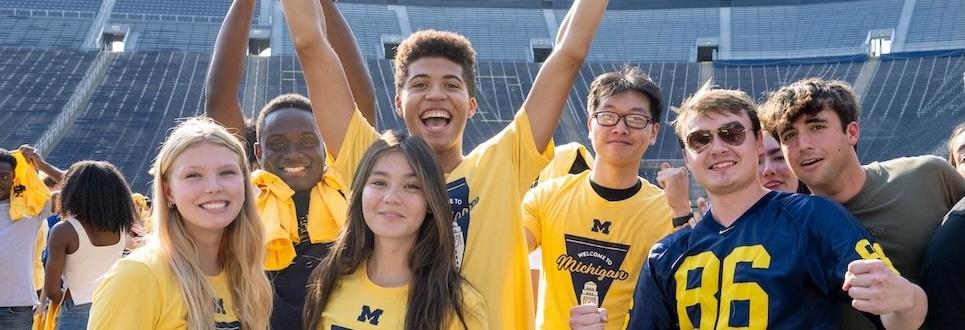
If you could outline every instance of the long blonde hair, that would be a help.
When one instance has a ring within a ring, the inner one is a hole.
[[[213,291],[200,267],[198,246],[188,234],[184,222],[176,208],[170,208],[162,188],[168,181],[168,171],[175,160],[186,150],[202,144],[211,144],[225,147],[237,154],[245,185],[245,200],[241,211],[233,222],[225,228],[218,256],[228,276],[232,299],[236,308],[235,313],[244,329],[267,329],[272,305],[272,288],[263,270],[264,250],[264,233],[254,204],[255,194],[250,183],[250,171],[247,167],[244,146],[221,126],[207,117],[193,117],[179,124],[168,136],[152,166],[154,204],[152,217],[156,234],[156,246],[160,254],[166,259],[179,283],[187,306],[187,323],[189,329],[210,329],[214,324]]]

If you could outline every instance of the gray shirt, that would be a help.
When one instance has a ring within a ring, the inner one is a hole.
[[[933,156],[898,158],[882,162],[876,162],[863,166],[868,178],[858,193],[843,204],[863,225],[876,240],[902,276],[914,283],[919,283],[921,263],[931,237],[945,215],[965,194],[965,180],[943,159]],[[851,312],[843,316],[843,329],[868,329],[872,324],[847,305]]]
[[[27,306],[33,306],[39,304],[37,295],[34,290],[33,277],[35,246],[36,240],[40,226],[49,215],[49,203],[37,217],[23,218],[15,222],[11,221],[9,213],[10,204],[9,200],[0,201],[0,307]]]

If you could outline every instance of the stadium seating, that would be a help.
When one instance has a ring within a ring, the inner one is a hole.
[[[917,0],[906,41],[906,50],[920,50],[941,49],[943,44],[947,45],[949,41],[956,41],[960,44],[965,44],[965,6],[965,2],[952,0]]]
[[[194,22],[191,17],[180,17],[186,21],[123,20],[113,19],[109,23],[130,26],[130,35],[127,40],[130,44],[125,46],[138,50],[176,50],[203,53],[210,53],[213,49],[215,40],[222,22]]]
[[[231,0],[165,0],[161,1],[155,0],[117,0],[114,8],[114,12],[119,13],[136,13],[166,15],[182,15],[205,16],[224,16],[231,4]]]
[[[14,47],[51,48],[61,48],[65,46],[69,49],[78,49],[82,45],[92,21],[93,13],[66,13],[68,17],[11,16],[4,16],[8,13],[12,14],[12,10],[0,9],[0,31],[4,31],[0,36],[0,45]]]
[[[117,165],[135,191],[148,192],[151,178],[148,172],[152,160],[169,129],[175,125],[177,119],[196,115],[203,105],[204,81],[210,55],[204,54],[177,52],[137,52],[121,54],[113,63],[104,82],[96,91],[88,107],[76,120],[56,148],[56,152],[49,158],[52,163],[63,166],[82,159],[106,160]]]
[[[862,59],[849,61],[824,63],[807,63],[795,64],[791,63],[769,64],[725,65],[718,65],[715,69],[714,82],[721,87],[743,90],[756,99],[763,100],[767,92],[772,91],[782,86],[805,78],[814,77],[841,80],[854,84],[865,61]]]
[[[99,8],[101,4],[102,0],[32,0],[28,1],[20,0],[0,0],[0,8],[19,9],[42,9],[62,11],[73,11],[96,12]]]
[[[864,51],[864,42],[868,35],[869,30],[881,28],[896,28],[904,0],[860,0],[830,3],[789,6],[768,6],[736,7],[732,8],[731,37],[731,55],[735,58],[776,58],[803,57],[799,54],[806,51],[806,56],[814,56],[856,54]],[[739,4],[740,0],[733,1]]]
[[[698,38],[718,38],[720,34],[719,29],[719,16],[717,8],[696,8],[691,9],[628,10],[622,11],[608,11],[605,16],[593,45],[588,60],[595,61],[637,62],[642,61],[686,61],[696,58],[696,44]],[[567,10],[555,10],[558,25],[565,16]]]
[[[965,52],[958,51],[932,57],[898,57],[884,58],[878,67],[873,80],[861,104],[863,111],[861,118],[861,138],[858,149],[860,159],[865,162],[919,154],[945,154],[948,137],[956,125],[965,121],[965,87],[962,82],[965,71]]]
[[[0,123],[4,123],[7,128],[0,131],[0,148],[15,148],[22,144],[33,143],[43,134],[61,111],[86,73],[97,53],[66,49],[52,50],[6,47],[0,45],[0,51],[5,55],[0,58],[0,111]]]
[[[962,79],[965,63],[965,19],[958,1],[916,0],[905,42],[905,50],[930,50],[926,52],[892,54],[869,60],[862,46],[869,30],[896,28],[903,9],[903,0],[730,0],[729,11],[719,9],[720,1],[612,1],[586,63],[578,75],[554,139],[559,144],[574,141],[589,144],[586,129],[586,96],[594,76],[627,64],[638,65],[660,84],[667,105],[656,145],[649,149],[643,175],[651,179],[656,172],[654,162],[666,160],[679,163],[680,149],[670,125],[670,108],[698,89],[703,76],[723,87],[741,89],[758,99],[779,86],[807,77],[818,76],[858,83],[859,76],[868,78],[863,90],[859,158],[866,162],[922,153],[942,154],[944,143],[953,126],[965,118],[965,95]],[[92,99],[47,158],[62,168],[79,159],[104,159],[118,164],[137,192],[147,192],[150,178],[146,172],[157,147],[178,118],[198,114],[203,104],[204,79],[216,35],[231,0],[191,1],[118,0],[108,23],[129,26],[127,52],[118,54]],[[339,0],[338,7],[351,24],[375,82],[380,129],[405,127],[394,108],[395,91],[392,62],[383,58],[383,36],[404,36],[404,27],[454,30],[469,36],[478,50],[477,86],[479,110],[467,127],[465,152],[493,136],[510,122],[531,88],[540,65],[531,62],[530,40],[552,38],[553,26],[564,18],[569,1],[526,2],[495,0]],[[63,108],[97,54],[79,49],[101,4],[101,0],[0,0],[0,50],[6,54],[0,61],[0,122],[17,122],[20,129],[0,132],[0,147],[9,148],[37,140]],[[241,93],[244,112],[250,116],[275,95],[308,92],[284,20],[274,19],[274,56],[249,58]],[[712,64],[694,64],[697,40],[729,37],[731,55]],[[731,24],[726,30],[719,25],[728,11]]]

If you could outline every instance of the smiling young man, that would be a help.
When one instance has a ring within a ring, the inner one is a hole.
[[[553,155],[552,137],[574,80],[585,58],[608,1],[577,0],[561,25],[555,50],[543,65],[522,108],[508,127],[467,155],[463,155],[463,135],[467,122],[477,110],[474,68],[475,54],[468,40],[456,33],[427,30],[414,33],[399,45],[395,59],[396,113],[402,117],[410,133],[426,140],[433,149],[447,177],[450,201],[454,215],[454,234],[457,239],[457,262],[463,276],[483,294],[488,307],[489,327],[500,329],[525,329],[533,327],[533,309],[525,241],[518,208],[524,194]],[[311,99],[326,105],[324,110],[315,113],[319,129],[335,159],[333,166],[344,177],[351,177],[364,151],[379,135],[353,107],[352,95],[337,56],[325,39],[323,17],[311,3],[293,0],[283,2],[296,49],[305,72]]]
[[[761,121],[766,131],[780,141],[786,159],[794,173],[817,195],[826,196],[842,204],[872,234],[892,260],[896,269],[911,282],[918,283],[922,259],[931,236],[944,216],[965,194],[965,180],[941,158],[930,156],[900,158],[861,166],[855,149],[859,138],[859,107],[853,92],[846,82],[809,78],[783,87],[771,94],[761,109]],[[842,326],[848,329],[870,329],[872,325],[842,304],[841,309],[844,314]]]
[[[705,86],[680,106],[674,128],[685,142],[684,161],[699,184],[705,188],[713,206],[693,228],[685,228],[661,240],[651,250],[640,276],[628,325],[629,329],[707,329],[739,327],[753,329],[776,328],[801,329],[822,329],[835,327],[838,323],[831,302],[850,299],[857,309],[880,315],[880,320],[888,327],[911,328],[921,325],[926,311],[924,292],[895,273],[870,236],[842,207],[825,198],[771,191],[762,186],[758,172],[758,157],[762,150],[762,140],[754,102],[744,92],[709,88]],[[597,325],[606,314],[590,310],[578,310],[570,323],[576,327]]]
[[[278,95],[261,109],[254,124],[255,137],[246,137],[246,125],[238,98],[245,63],[250,26],[255,4],[255,0],[235,0],[230,7],[218,36],[206,84],[206,113],[251,145],[262,170],[253,173],[253,181],[260,189],[257,206],[268,236],[266,266],[275,290],[271,327],[277,329],[302,328],[302,313],[308,276],[325,255],[344,221],[345,202],[343,184],[333,171],[327,171],[324,143],[316,127],[312,106],[306,97],[295,94]],[[374,88],[351,31],[331,0],[314,0],[325,9],[333,46],[337,48],[345,66],[352,73],[350,83],[361,112],[374,123]]]
[[[689,217],[691,209],[686,199],[672,210],[663,191],[638,175],[641,159],[649,147],[656,142],[663,105],[659,86],[636,67],[602,74],[592,82],[587,102],[589,114],[587,125],[595,156],[591,170],[573,175],[568,175],[540,184],[527,193],[522,204],[523,218],[530,250],[542,246],[542,274],[536,323],[541,330],[566,328],[570,308],[583,303],[613,311],[606,329],[621,329],[630,307],[634,287],[646,254],[655,242],[672,231],[671,215]],[[679,189],[685,192],[688,187],[670,186]]]

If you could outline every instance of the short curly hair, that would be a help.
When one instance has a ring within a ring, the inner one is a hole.
[[[270,114],[281,109],[295,109],[313,113],[310,100],[306,97],[302,95],[293,93],[280,95],[268,102],[259,112],[255,124],[255,132],[256,138],[260,141],[261,136],[265,123],[266,117]]]
[[[476,65],[475,51],[470,41],[460,34],[448,31],[428,30],[421,30],[414,33],[400,43],[397,49],[394,61],[394,75],[396,92],[400,92],[408,76],[408,67],[417,60],[426,57],[441,57],[456,63],[462,67],[462,74],[470,97],[476,97],[475,71]]]
[[[769,93],[767,99],[760,107],[760,116],[762,124],[765,130],[779,141],[781,131],[801,117],[814,115],[827,108],[833,110],[841,120],[842,126],[842,132],[846,131],[848,124],[852,122],[857,122],[860,114],[860,109],[851,86],[846,82],[838,80],[828,80],[821,78],[815,77],[801,80],[780,88],[776,91]]]

